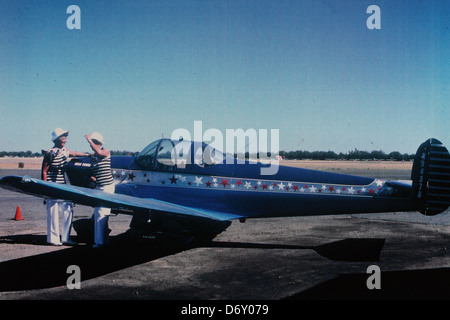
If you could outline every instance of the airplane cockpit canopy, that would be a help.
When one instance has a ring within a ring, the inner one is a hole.
[[[197,143],[183,140],[179,141],[167,139],[161,139],[153,142],[143,149],[135,159],[135,163],[140,167],[147,169],[158,170],[167,170],[171,171],[175,169],[184,169],[189,164],[195,164],[199,166],[210,166],[216,164],[222,163],[226,160],[226,155],[205,143]]]

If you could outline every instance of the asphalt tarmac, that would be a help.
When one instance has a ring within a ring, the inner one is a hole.
[[[418,213],[393,213],[246,220],[245,224],[235,220],[229,228],[209,244],[193,246],[181,244],[170,239],[151,239],[137,240],[127,234],[131,216],[121,215],[110,217],[111,245],[102,249],[94,249],[88,244],[57,247],[46,245],[46,210],[41,199],[0,189],[0,300],[30,299],[35,300],[96,300],[100,299],[141,300],[181,300],[190,301],[213,300],[291,300],[330,299],[334,300],[353,299],[450,299],[450,211],[435,217],[425,217]],[[73,273],[67,270],[69,266],[77,266],[81,278],[80,289],[69,289]],[[89,218],[93,211],[91,207],[75,206],[73,220]],[[39,170],[0,170],[0,177],[11,174],[38,176]],[[22,221],[14,220],[18,205],[21,209]],[[380,288],[369,289],[370,284],[379,284]],[[77,240],[76,233],[72,231],[73,239]],[[371,271],[374,265],[379,271]]]

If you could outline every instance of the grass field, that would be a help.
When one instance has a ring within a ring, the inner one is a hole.
[[[41,170],[42,158],[16,158],[2,157],[4,158],[0,158],[0,169],[22,169],[20,168],[26,169]]]
[[[281,165],[305,168],[306,169],[318,170],[331,172],[378,178],[382,179],[409,180],[413,163],[412,161],[403,162],[401,161],[353,161],[339,160],[335,161],[331,160],[287,160],[281,161]]]

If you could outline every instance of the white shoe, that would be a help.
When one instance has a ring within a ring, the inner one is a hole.
[[[61,246],[64,245],[60,242],[54,243],[48,242],[48,244],[55,246]]]

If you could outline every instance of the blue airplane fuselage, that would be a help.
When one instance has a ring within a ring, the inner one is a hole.
[[[143,167],[138,157],[124,156],[113,156],[111,163],[117,193],[143,198],[151,198],[182,205],[238,215],[245,211],[248,218],[357,213],[363,213],[395,211],[416,211],[420,207],[416,201],[411,201],[411,194],[394,194],[387,192],[392,188],[384,181],[378,179],[283,166],[279,166],[277,172],[272,175],[261,175],[261,170],[269,165],[256,162],[247,161],[240,163],[237,159],[208,166],[191,163],[180,166],[173,165],[169,166],[158,163],[155,156],[150,165]],[[81,158],[69,165],[68,174],[72,184],[86,186],[86,179],[89,175],[89,158]]]

